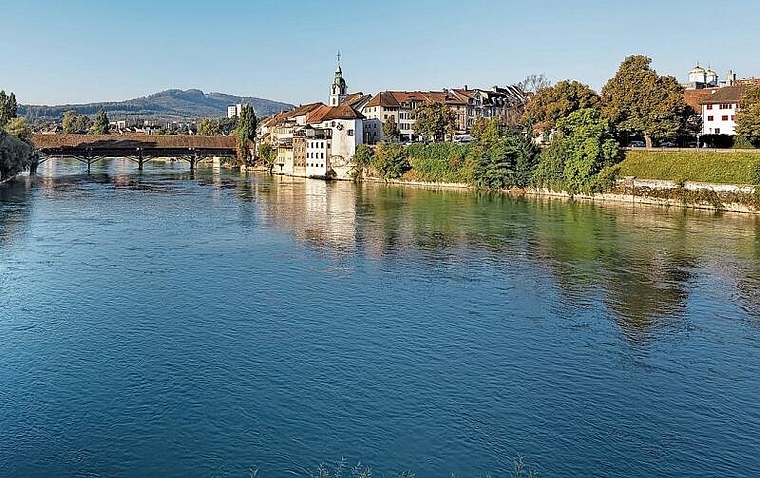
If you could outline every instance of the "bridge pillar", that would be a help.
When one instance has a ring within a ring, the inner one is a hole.
[[[190,161],[189,159],[190,165],[190,170],[193,171],[195,170],[196,164],[198,161],[198,155],[199,154],[195,153],[194,154],[190,156]]]
[[[145,161],[143,156],[142,151],[139,147],[138,150],[138,170],[141,171],[143,170],[144,164]]]

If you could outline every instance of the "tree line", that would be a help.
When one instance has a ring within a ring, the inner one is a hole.
[[[0,181],[11,178],[29,167],[34,159],[34,155],[31,140],[32,131],[25,119],[17,116],[18,108],[17,101],[14,93],[7,94],[4,90],[0,90]]]
[[[574,80],[565,80],[551,86],[535,77],[532,83],[538,87],[529,97],[517,128],[503,117],[490,119],[478,118],[472,128],[473,143],[467,145],[443,144],[444,138],[453,135],[456,120],[452,111],[443,104],[428,103],[421,105],[411,113],[415,120],[415,133],[435,141],[428,145],[415,144],[405,147],[397,142],[397,130],[393,122],[387,120],[383,129],[387,140],[374,147],[360,146],[355,157],[355,178],[361,178],[371,172],[384,179],[399,178],[438,182],[463,182],[479,188],[498,189],[536,187],[575,194],[602,191],[612,186],[617,175],[617,164],[624,158],[620,147],[630,137],[642,137],[649,148],[656,141],[697,134],[701,131],[701,115],[685,104],[682,87],[673,76],[661,76],[651,68],[651,59],[640,54],[626,58],[599,94],[587,85]],[[748,91],[743,100],[737,119],[737,131],[753,141],[760,141],[760,87]],[[542,133],[548,140],[548,147],[539,149],[532,139]]]

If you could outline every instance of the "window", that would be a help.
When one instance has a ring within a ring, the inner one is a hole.
[[[349,129],[348,131],[347,129],[347,135],[350,136],[354,136],[354,131],[353,129]]]
[[[711,110],[713,109],[713,105],[712,104],[708,104],[707,106],[706,104],[706,108],[707,110]]]
[[[715,128],[715,134],[720,134],[721,132],[720,128]]]
[[[707,119],[707,121],[714,121],[714,116],[708,116]]]
[[[723,120],[721,121],[728,121],[729,117],[728,115],[723,115],[721,119]]]
[[[735,121],[735,117],[733,114],[731,117],[731,121]]]

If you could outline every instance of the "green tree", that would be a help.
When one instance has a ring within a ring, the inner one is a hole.
[[[575,80],[564,80],[553,86],[541,88],[531,97],[526,106],[525,121],[531,123],[536,130],[540,132],[553,130],[560,119],[565,118],[575,111],[586,108],[595,108],[599,106],[600,98],[598,94],[588,86]]]
[[[400,131],[396,122],[395,117],[391,115],[382,125],[382,132],[385,139],[389,141],[397,141],[400,137]]]
[[[381,178],[385,180],[399,178],[402,174],[410,169],[410,165],[406,153],[405,148],[400,143],[382,142],[377,145],[372,165]]]
[[[760,86],[756,86],[746,91],[740,101],[740,108],[736,116],[736,133],[749,140],[752,144],[756,145],[760,143]]]
[[[197,130],[197,134],[203,136],[215,136],[221,134],[220,126],[219,122],[213,119],[209,118],[203,118],[199,124]]]
[[[443,141],[447,134],[453,134],[456,129],[456,114],[446,105],[440,102],[432,102],[428,101],[418,106],[411,111],[412,118],[416,120],[414,126],[414,131],[416,135],[432,139],[436,141]]]
[[[683,96],[683,88],[673,76],[660,76],[650,67],[651,59],[641,55],[634,55],[626,58],[621,64],[615,76],[608,81],[602,90],[602,114],[612,122],[619,131],[643,135],[648,148],[652,146],[653,139],[660,138],[674,137],[682,127],[687,109]]]
[[[110,131],[110,124],[109,119],[104,109],[101,107],[98,112],[91,130],[91,133],[95,135],[108,135]]]
[[[23,118],[15,117],[8,122],[5,126],[5,131],[10,134],[30,145],[32,145],[32,130],[27,121]]]
[[[497,118],[492,118],[487,123],[470,151],[470,156],[475,164],[472,175],[472,182],[476,187],[492,189],[504,189],[516,187],[524,188],[529,185],[537,160],[538,150],[527,136],[502,126]]]
[[[472,125],[470,133],[473,138],[478,139],[482,137],[485,133],[488,125],[488,121],[482,116],[478,116],[474,121],[473,125]]]
[[[609,120],[602,118],[600,112],[594,109],[582,109],[557,122],[557,129],[550,146],[541,153],[540,160],[534,175],[534,182],[537,186],[566,191],[570,194],[576,194],[581,192],[592,193],[610,186],[610,182],[614,175],[614,169],[610,168],[620,160],[619,144],[615,139]]]
[[[241,165],[246,164],[250,156],[250,143],[254,141],[256,132],[257,120],[255,113],[252,106],[245,104],[241,110],[235,131],[237,155],[238,161]],[[274,163],[274,159],[269,168],[271,173]]]
[[[2,128],[12,119],[17,117],[17,104],[15,94],[11,92],[9,96],[4,91],[0,90],[0,128]]]
[[[91,119],[85,115],[78,114],[73,109],[65,113],[63,117],[62,126],[65,134],[86,134],[92,125]]]
[[[223,117],[217,120],[218,125],[220,134],[225,136],[233,134],[233,133],[237,127],[238,122],[238,118],[239,117],[235,116],[231,118]]]
[[[374,162],[374,152],[367,144],[360,144],[357,148],[356,152],[353,158],[353,165],[352,176],[354,180],[359,180],[364,176],[365,170]]]
[[[8,134],[4,130],[0,129],[0,181],[10,178],[14,176],[30,166],[33,159],[33,150],[30,145],[12,135]]]
[[[277,158],[277,150],[268,143],[263,142],[259,144],[258,151],[258,155],[259,159],[262,163],[268,170],[271,175],[271,173]]]

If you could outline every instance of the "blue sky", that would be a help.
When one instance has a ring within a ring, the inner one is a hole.
[[[21,103],[50,104],[128,99],[170,88],[192,88],[293,102],[326,101],[338,48],[343,54],[343,69],[351,91],[375,92],[385,89],[434,89],[464,85],[483,87],[516,82],[533,73],[543,73],[554,82],[567,78],[578,79],[598,89],[614,74],[621,60],[630,53],[652,56],[654,69],[682,80],[696,61],[713,66],[722,78],[731,67],[741,76],[760,76],[760,30],[754,25],[760,17],[760,4],[753,0],[726,0],[720,4],[699,0],[575,1],[449,0],[214,1],[134,0],[127,2],[98,1],[0,0],[0,88],[15,92]]]

